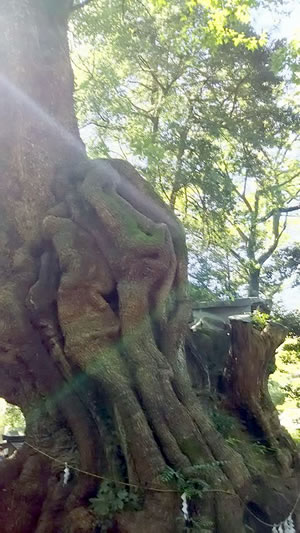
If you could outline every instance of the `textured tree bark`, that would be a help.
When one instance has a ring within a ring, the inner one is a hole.
[[[33,448],[25,445],[15,457],[0,464],[0,509],[1,531],[7,533],[96,532],[99,522],[88,503],[100,485],[97,478],[73,471],[70,483],[62,485],[64,463],[94,474],[144,486],[144,502],[140,511],[119,513],[115,518],[114,530],[133,533],[178,532],[179,493],[148,491],[149,486],[159,489],[169,488],[159,479],[167,464],[179,470],[200,463],[218,463],[206,477],[211,489],[200,502],[193,502],[190,512],[212,521],[211,531],[242,533],[247,522],[246,504],[251,501],[270,519],[289,510],[295,497],[295,450],[288,438],[289,461],[283,466],[277,457],[265,457],[264,461],[280,479],[280,486],[262,475],[257,482],[241,454],[229,444],[211,421],[206,405],[192,388],[186,365],[185,348],[190,309],[186,293],[187,263],[184,234],[180,224],[149,186],[130,165],[121,161],[88,161],[80,140],[72,104],[73,85],[67,44],[67,22],[71,2],[65,1],[12,0],[0,8],[1,62],[0,72],[1,158],[0,236],[1,248],[0,279],[0,395],[21,407],[26,419],[26,440]],[[228,361],[224,381],[228,383],[227,408],[236,411],[241,394],[243,370]],[[249,343],[238,357],[247,372],[247,353],[254,352],[254,366],[261,349],[273,357],[274,347],[262,335],[261,346],[253,348],[249,333]],[[266,441],[281,447],[279,424],[269,433],[260,416],[261,430]],[[247,408],[259,419],[259,409],[272,409],[251,403],[246,388],[243,399]],[[240,341],[232,327],[232,351]],[[263,483],[268,491],[268,501],[258,492]],[[211,393],[217,405],[217,389]],[[56,459],[51,460],[34,448]]]
[[[256,328],[247,320],[231,320],[231,345],[230,356],[225,370],[227,395],[227,399],[232,409],[239,409],[241,418],[244,418],[245,422],[257,437],[265,439],[271,447],[281,452],[285,442],[286,446],[285,457],[288,463],[291,459],[287,450],[294,447],[290,438],[280,425],[276,410],[271,400],[268,390],[268,377],[274,370],[274,354],[279,345],[284,341],[286,334],[285,328],[279,324],[270,322],[262,331]]]
[[[259,296],[260,288],[260,281],[261,269],[259,268],[254,267],[252,271],[251,269],[249,274],[248,281],[248,296],[251,297],[257,297]]]

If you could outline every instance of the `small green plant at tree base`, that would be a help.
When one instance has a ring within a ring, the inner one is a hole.
[[[209,475],[218,467],[224,464],[224,461],[217,461],[209,463],[200,464],[189,467],[182,470],[175,470],[169,466],[161,473],[160,478],[163,482],[170,484],[176,488],[179,494],[183,495],[184,494],[188,502],[192,499],[201,499],[205,494],[211,490],[211,486],[203,477],[209,478]],[[183,514],[177,518],[179,521],[184,522],[183,529],[183,533],[211,533],[213,529],[211,522],[206,519],[206,517],[189,516],[189,520],[184,520]]]
[[[91,498],[90,501],[92,505],[92,508],[95,513],[101,520],[101,531],[105,531],[112,526],[114,517],[119,511],[130,510],[135,511],[141,509],[142,498],[141,493],[131,489],[130,490],[113,482],[106,480],[102,482],[96,498]]]
[[[270,315],[266,313],[262,312],[258,310],[254,310],[252,314],[251,315],[251,321],[254,327],[259,330],[262,331],[266,326],[270,318]]]
[[[267,446],[258,441],[248,441],[233,437],[230,437],[226,439],[227,444],[237,451],[242,456],[245,463],[250,473],[256,476],[257,475],[262,472],[265,467],[265,455],[272,455],[275,453],[275,449]]]
[[[231,415],[223,411],[218,410],[214,410],[211,414],[211,419],[215,427],[220,434],[225,438],[231,436],[234,431],[238,426],[237,420]]]
[[[185,493],[187,499],[203,497],[204,493],[210,490],[211,486],[204,479],[200,474],[206,472],[206,477],[219,466],[223,465],[225,463],[217,461],[215,462],[195,465],[184,469],[185,470],[175,470],[169,466],[161,473],[160,478],[163,482],[170,483],[174,486],[175,485],[179,493],[181,494]]]
[[[231,437],[226,439],[227,444],[228,444],[232,447],[238,450],[241,449],[242,444],[247,446],[255,452],[261,455],[269,454],[270,453],[274,453],[274,449],[270,447],[268,447],[258,441],[254,441],[250,443],[241,440],[236,438]]]
[[[201,518],[191,518],[186,525],[183,526],[183,533],[212,533],[213,531],[213,523],[205,518],[205,517]]]
[[[202,518],[191,518],[188,522],[183,528],[183,533],[213,533],[214,529],[213,528],[213,523],[210,521],[205,517],[200,517]]]

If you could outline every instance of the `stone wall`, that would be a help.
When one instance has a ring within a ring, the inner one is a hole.
[[[192,328],[196,328],[198,324],[200,327],[202,323],[213,328],[214,329],[229,323],[229,317],[237,315],[246,315],[251,313],[254,309],[259,308],[266,311],[269,307],[270,303],[259,298],[253,297],[248,298],[238,299],[231,301],[220,301],[222,300],[211,302],[195,302],[193,305],[193,323]]]

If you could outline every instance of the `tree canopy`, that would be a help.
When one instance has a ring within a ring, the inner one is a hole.
[[[97,1],[78,14],[73,23],[80,43],[73,55],[77,82],[76,100],[81,126],[89,131],[91,155],[112,157],[117,153],[133,162],[180,217],[186,227],[190,250],[191,278],[207,298],[212,291],[231,297],[236,295],[239,287],[245,287],[250,295],[272,295],[279,285],[271,275],[268,261],[283,241],[289,213],[299,210],[300,173],[297,152],[299,145],[299,112],[296,97],[295,81],[296,63],[294,48],[282,41],[268,42],[266,36],[257,36],[250,24],[249,9],[254,3],[232,3],[225,9],[217,2],[164,2],[144,1],[120,2],[116,0],[108,3]],[[201,255],[207,265],[205,276],[197,258]]]

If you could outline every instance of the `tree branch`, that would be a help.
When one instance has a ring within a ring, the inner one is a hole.
[[[268,214],[263,217],[259,219],[259,222],[264,222],[268,220],[270,218],[276,213],[287,213],[298,210],[300,209],[300,205],[296,205],[298,206],[285,207],[279,208],[275,208],[271,210]]]
[[[229,252],[234,256],[243,267],[246,267],[246,263],[245,259],[240,256],[241,255],[236,252],[236,251],[231,248],[229,248]]]
[[[261,255],[258,259],[258,264],[263,265],[266,261],[273,253],[276,249],[278,245],[280,239],[287,226],[287,214],[282,228],[280,232],[279,233],[280,213],[277,209],[277,212],[274,213],[273,218],[273,233],[274,237],[273,242],[267,251],[261,254]]]
[[[238,233],[244,242],[247,244],[249,240],[247,236],[236,223],[235,223],[228,217],[227,219],[228,221],[234,228]]]
[[[156,74],[147,61],[140,55],[138,57],[140,64],[141,69],[145,72],[149,72],[154,80],[160,88],[165,95],[166,88],[160,81],[156,75]],[[144,67],[142,66],[143,64],[144,66]]]
[[[238,196],[242,199],[246,206],[249,212],[253,212],[252,207],[245,195],[244,193],[240,193],[240,192],[237,187],[233,184],[233,187]]]
[[[240,88],[247,79],[249,76],[248,74],[242,78],[238,83],[234,91],[234,96],[231,110],[229,114],[230,118],[232,118],[233,113],[235,109],[236,105],[238,101],[238,96],[239,90]]]
[[[294,180],[300,176],[300,172],[298,171],[292,176],[291,176],[286,180],[282,182],[279,182],[279,186],[282,187],[287,184],[291,183]],[[288,171],[284,172],[281,172],[281,175],[288,172]]]
[[[125,126],[119,126],[115,124],[111,124],[107,121],[103,119],[103,123],[101,123],[97,121],[92,120],[87,122],[82,125],[82,128],[86,127],[90,125],[107,130],[117,131],[121,131],[125,129]]]
[[[239,197],[245,204],[249,212],[253,212],[252,207],[250,203],[246,197],[245,193],[245,184],[244,187],[244,192],[242,193],[240,192],[238,188],[233,182],[230,176],[230,174],[228,168],[228,167],[225,161],[223,161],[223,164],[225,168],[225,172],[228,179],[230,181],[233,188],[233,189]],[[223,172],[220,168],[220,172],[223,173]],[[247,177],[244,179],[247,180]]]

